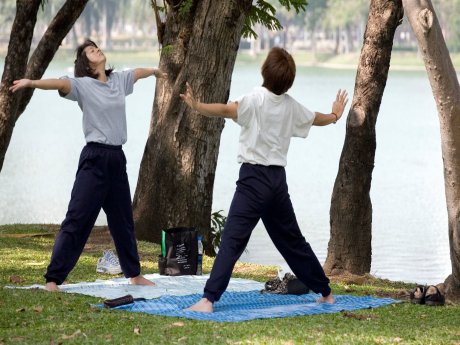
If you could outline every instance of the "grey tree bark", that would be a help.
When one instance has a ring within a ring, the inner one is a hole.
[[[420,51],[423,58],[437,107],[440,123],[446,199],[448,216],[448,227],[452,273],[444,282],[444,289],[448,299],[460,301],[460,86],[433,6],[430,0],[421,0],[411,1],[403,0],[405,12],[411,26],[417,38]]]
[[[330,212],[331,237],[329,242],[327,258],[324,267],[328,274],[340,274],[344,271],[355,274],[362,274],[370,272],[371,263],[372,207],[370,192],[376,145],[375,126],[387,78],[390,62],[394,34],[403,17],[402,2],[398,0],[387,1],[381,0],[372,0],[370,6],[368,20],[356,78],[354,94],[347,120],[345,141],[340,160],[338,172],[333,190]]]
[[[41,78],[65,36],[70,30],[85,6],[88,0],[67,0],[51,22],[29,60],[30,48],[38,10],[42,0],[16,0],[16,15],[13,23],[0,89],[0,172],[2,167],[16,121],[25,109],[33,94],[33,89],[24,90],[14,94],[10,93],[9,88],[14,80],[22,78],[37,79]]]
[[[181,101],[179,94],[185,92],[185,82],[189,82],[193,88],[197,98],[205,102],[227,102],[229,95],[231,78],[246,14],[252,4],[252,0],[239,0],[219,1],[211,0],[193,1],[193,5],[184,14],[183,0],[167,0],[167,14],[164,26],[159,26],[159,39],[163,46],[159,66],[168,73],[168,80],[157,80],[149,134],[141,164],[138,180],[133,202],[135,226],[138,239],[160,242],[162,229],[178,226],[197,226],[203,235],[205,251],[210,254],[214,251],[209,237],[212,194],[221,132],[224,126],[224,120],[207,118],[191,110]]]

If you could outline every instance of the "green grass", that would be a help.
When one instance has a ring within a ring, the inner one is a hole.
[[[110,343],[123,344],[460,344],[460,306],[433,307],[414,305],[407,302],[407,291],[412,285],[367,277],[332,284],[334,293],[401,297],[405,302],[370,310],[312,316],[250,321],[238,323],[224,323],[204,322],[93,308],[91,304],[100,303],[103,299],[73,294],[50,293],[40,290],[7,289],[5,285],[27,285],[44,282],[42,276],[48,264],[55,233],[59,226],[53,225],[0,225],[0,344],[106,344]],[[95,273],[96,262],[103,249],[114,248],[104,228],[96,228],[93,233],[77,266],[66,282],[90,281],[103,278]],[[276,274],[275,267],[237,263],[234,276],[266,281]],[[139,242],[143,273],[157,273],[156,258],[160,251],[159,246],[145,242]],[[209,272],[213,260],[205,256],[204,273]]]

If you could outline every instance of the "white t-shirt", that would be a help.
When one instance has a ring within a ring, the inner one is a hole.
[[[245,95],[238,99],[237,122],[241,127],[239,142],[238,162],[265,165],[287,166],[287,153],[289,148],[291,137],[299,137],[306,138],[315,118],[315,114],[299,103],[287,94],[277,95],[262,87],[256,87],[251,94]]]

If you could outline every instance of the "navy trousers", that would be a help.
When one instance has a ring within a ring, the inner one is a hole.
[[[134,277],[140,274],[140,266],[135,235],[130,191],[126,168],[126,159],[121,147],[89,142],[83,149],[81,153],[77,172],[66,217],[56,238],[50,263],[44,276],[47,282],[63,283],[67,276],[76,264],[82,252],[99,213],[102,207],[107,216],[108,226],[115,244],[121,267],[125,277]]]
[[[220,248],[210,275],[205,287],[203,296],[212,302],[218,301],[228,285],[234,266],[246,247],[253,229],[261,218],[272,241],[296,276],[313,291],[327,297],[330,293],[329,280],[326,276],[322,267],[313,251],[303,236],[298,226],[288,191],[284,167],[255,165],[244,163],[241,167],[236,189],[224,229]]]

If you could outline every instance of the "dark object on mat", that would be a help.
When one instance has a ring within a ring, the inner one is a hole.
[[[197,271],[198,249],[197,231],[195,228],[179,227],[163,230],[162,233],[162,254],[159,258],[158,264],[160,275],[178,276],[181,275],[195,275]]]
[[[134,301],[145,301],[145,298],[135,298],[134,299],[132,295],[126,295],[118,298],[112,299],[103,300],[105,301],[103,303],[106,308],[112,308],[117,307],[123,305],[134,303]]]
[[[265,289],[260,292],[264,293],[285,294],[300,295],[309,293],[309,288],[303,283],[294,275],[290,273],[286,273],[282,280],[278,278],[265,282]]]
[[[441,306],[445,304],[445,297],[441,292],[438,287],[433,285],[427,286],[418,285],[411,291],[410,295],[410,299],[411,303],[418,304],[425,304],[431,306]]]

